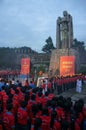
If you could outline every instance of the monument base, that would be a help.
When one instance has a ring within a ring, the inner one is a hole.
[[[75,73],[79,73],[78,72],[80,68],[80,59],[79,52],[74,49],[56,49],[52,51],[50,62],[49,70],[49,74],[50,76],[53,75],[51,76],[55,75],[59,75],[60,73],[60,57],[63,56],[75,56]]]

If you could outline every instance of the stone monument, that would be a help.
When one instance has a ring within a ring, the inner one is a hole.
[[[64,11],[63,13],[63,17],[61,18],[62,17],[58,17],[57,22],[57,23],[56,27],[57,25],[56,30],[56,48],[61,49],[71,48],[71,47],[73,43],[73,29],[72,16],[71,15],[66,12],[68,11]]]
[[[52,75],[59,74],[60,66],[60,57],[63,56],[75,56],[76,60],[75,61],[75,72],[77,73],[79,69],[79,62],[80,62],[78,50],[77,52],[76,50],[72,48],[73,42],[73,27],[72,16],[70,14],[69,15],[67,11],[64,11],[63,13],[63,17],[58,17],[56,24],[56,49],[52,51],[50,62],[49,71],[50,76],[52,73]]]

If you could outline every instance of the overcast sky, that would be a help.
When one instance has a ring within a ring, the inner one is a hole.
[[[56,45],[56,21],[58,17],[59,16],[63,17],[63,11],[65,10],[69,11],[67,12],[72,15],[73,19],[73,24],[74,38],[77,38],[77,40],[84,41],[86,44],[86,0],[0,0],[0,47],[20,47],[25,46],[30,47],[35,50],[40,51],[45,44],[45,40],[51,35],[54,45]]]

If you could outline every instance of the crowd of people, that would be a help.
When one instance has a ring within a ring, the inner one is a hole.
[[[80,73],[80,75],[66,76],[56,76],[49,79],[43,80],[42,81],[40,85],[39,84],[39,88],[41,86],[45,91],[47,88],[53,92],[54,91],[56,91],[57,94],[62,94],[60,93],[70,90],[68,89],[76,88],[76,92],[81,93],[82,89],[82,85],[86,80],[86,76],[85,75],[81,75]]]
[[[86,106],[85,108],[83,99],[80,99],[74,103],[72,102],[71,97],[64,98],[63,96],[58,95],[58,94],[71,88],[76,86],[76,82],[78,78],[85,79],[85,77],[81,76],[76,76],[72,77],[64,77],[66,78],[60,77],[55,77],[48,80],[48,82],[44,81],[43,80],[42,84],[38,87],[37,88],[33,81],[28,82],[28,80],[27,79],[24,86],[22,86],[21,82],[17,81],[15,83],[15,79],[9,81],[9,80],[1,78],[0,81],[0,130],[86,130]],[[53,91],[57,91],[57,95],[54,94]]]

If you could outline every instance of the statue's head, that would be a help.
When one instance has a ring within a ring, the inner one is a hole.
[[[64,11],[63,14],[64,17],[67,16],[68,12],[67,14],[67,11]]]

